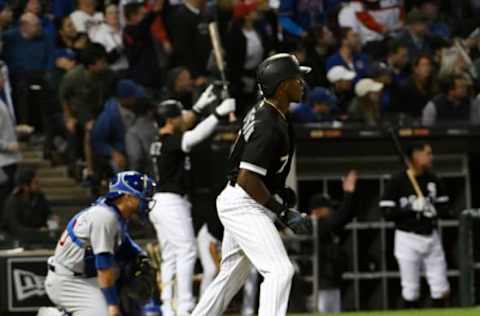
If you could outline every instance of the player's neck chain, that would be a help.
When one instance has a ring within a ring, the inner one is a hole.
[[[285,114],[274,104],[265,98],[264,100],[264,104],[265,103],[271,106],[278,111],[278,112],[284,120],[287,120]]]

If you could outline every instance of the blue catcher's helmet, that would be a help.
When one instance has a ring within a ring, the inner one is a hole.
[[[139,209],[141,214],[146,215],[150,210],[150,203],[155,192],[156,183],[147,175],[134,171],[126,171],[116,174],[111,180],[109,186],[109,192],[104,196],[108,200],[112,200],[118,198],[124,194],[128,194],[138,198],[140,201]]]

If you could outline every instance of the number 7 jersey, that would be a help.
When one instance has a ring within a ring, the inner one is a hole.
[[[294,151],[294,135],[292,126],[280,113],[276,108],[262,101],[253,108],[252,108],[243,121],[242,127],[232,148],[229,159],[230,161],[230,168],[229,179],[231,183],[235,183],[240,169],[245,169],[255,173],[260,176],[270,193],[274,194],[285,187],[285,182],[290,170],[292,158]]]

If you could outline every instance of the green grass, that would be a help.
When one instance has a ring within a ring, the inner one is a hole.
[[[428,310],[416,310],[384,312],[382,311],[374,312],[376,311],[368,312],[356,312],[336,314],[288,314],[288,316],[352,316],[480,316],[480,308],[475,309],[450,309]]]

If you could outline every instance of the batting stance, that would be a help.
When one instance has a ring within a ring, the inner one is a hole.
[[[161,103],[156,107],[155,116],[159,129],[158,140],[151,145],[151,154],[156,174],[156,179],[159,184],[157,192],[154,196],[155,204],[154,208],[150,214],[150,218],[156,230],[160,245],[162,258],[161,275],[163,284],[162,295],[162,311],[164,316],[170,316],[175,315],[173,304],[173,279],[175,274],[177,287],[176,296],[176,308],[178,315],[189,315],[195,304],[192,292],[192,279],[197,253],[196,243],[191,214],[191,205],[188,199],[190,188],[190,166],[189,153],[193,147],[203,141],[213,133],[220,119],[235,111],[235,99],[226,99],[217,107],[213,113],[200,123],[193,130],[185,131],[191,128],[195,121],[197,115],[210,101],[202,103],[202,99],[212,100],[210,86],[196,104],[191,111],[184,111],[181,103],[174,100],[168,100]]]
[[[395,222],[396,227],[394,253],[400,269],[402,290],[402,295],[406,308],[417,308],[420,294],[420,274],[424,269],[429,286],[434,307],[444,307],[449,294],[449,284],[447,278],[447,267],[441,240],[437,230],[437,222],[438,216],[447,213],[449,199],[440,180],[435,175],[432,170],[433,155],[431,145],[424,143],[418,143],[407,148],[406,153],[423,196],[418,198],[406,172],[393,176],[380,202],[380,206],[386,218]]]
[[[257,71],[257,76],[264,99],[247,114],[230,156],[232,167],[227,185],[217,199],[217,206],[219,217],[225,229],[222,247],[222,261],[219,273],[200,300],[192,315],[197,316],[216,316],[221,315],[234,295],[242,286],[249,274],[252,263],[264,278],[260,292],[259,316],[281,316],[286,314],[291,283],[294,271],[274,222],[276,216],[296,233],[311,233],[311,222],[298,212],[278,202],[273,195],[284,191],[286,178],[289,172],[294,148],[293,132],[287,118],[289,103],[301,101],[303,90],[302,75],[310,70],[306,67],[300,67],[295,57],[288,54],[277,54],[263,61]]]
[[[57,246],[54,254],[48,261],[49,271],[45,283],[46,291],[49,297],[58,307],[74,316],[120,316],[119,298],[115,284],[118,276],[117,263],[121,261],[132,261],[145,254],[141,250],[130,238],[127,229],[127,222],[134,214],[139,213],[145,216],[148,212],[155,184],[148,176],[132,171],[128,171],[117,174],[112,181],[108,193],[103,197],[71,219]]]

